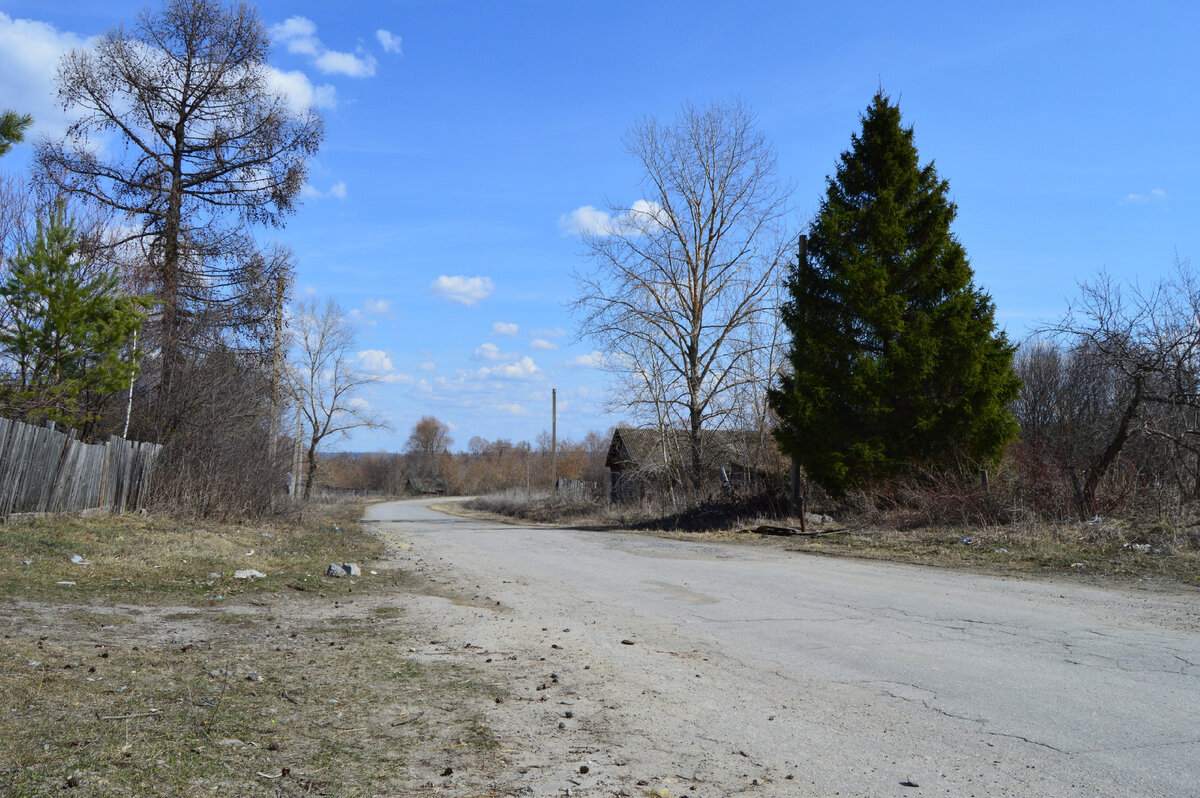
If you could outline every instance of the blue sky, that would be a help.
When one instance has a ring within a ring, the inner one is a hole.
[[[257,7],[277,38],[271,65],[322,107],[328,133],[309,173],[308,199],[277,238],[297,251],[299,291],[334,297],[356,321],[362,361],[385,379],[363,395],[395,429],[357,434],[339,448],[397,450],[422,414],[449,422],[458,447],[475,435],[530,440],[549,427],[550,390],[559,389],[559,435],[577,438],[621,419],[604,413],[605,376],[593,367],[592,346],[574,339],[572,270],[583,267],[580,242],[563,227],[579,207],[631,203],[642,197],[636,165],[620,144],[625,131],[646,114],[669,120],[681,105],[742,97],[757,111],[761,129],[778,152],[779,176],[793,184],[796,229],[815,212],[828,176],[877,87],[897,98],[924,160],[934,159],[960,210],[955,230],[971,258],[977,282],[994,297],[1000,322],[1015,339],[1062,312],[1077,283],[1105,269],[1124,280],[1148,282],[1167,272],[1175,258],[1200,257],[1200,162],[1197,158],[1200,11],[1190,3],[839,3],[690,2],[263,2]],[[62,130],[50,79],[59,52],[129,20],[144,3],[0,0],[0,106],[34,113],[37,134]],[[0,160],[0,170],[21,170],[29,159],[28,145]]]

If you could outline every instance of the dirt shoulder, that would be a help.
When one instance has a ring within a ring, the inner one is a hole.
[[[191,528],[158,519],[49,520],[23,527],[0,527],[0,542],[7,597],[0,598],[0,793],[13,796],[72,795],[410,795],[465,771],[485,782],[501,747],[485,716],[505,690],[471,667],[469,658],[447,662],[422,655],[437,640],[409,616],[409,607],[438,586],[391,566],[386,547],[352,521],[358,510],[343,511],[296,526]],[[360,566],[361,577],[324,577],[322,563],[352,561]],[[259,579],[233,579],[230,561],[267,574]],[[84,551],[79,564],[71,562],[66,549]],[[140,556],[122,554],[132,538]]]

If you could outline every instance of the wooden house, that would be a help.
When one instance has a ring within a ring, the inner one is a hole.
[[[606,457],[605,466],[610,469],[609,495],[612,502],[635,501],[650,495],[688,484],[693,466],[693,458],[690,434],[686,430],[630,429],[616,429]],[[746,484],[752,475],[763,472],[772,458],[778,456],[771,436],[745,430],[702,430],[700,435],[701,489],[732,491]]]

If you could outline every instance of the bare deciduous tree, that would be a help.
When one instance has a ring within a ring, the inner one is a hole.
[[[648,118],[636,125],[625,139],[626,148],[643,166],[646,197],[628,207],[613,207],[608,218],[582,233],[594,271],[575,274],[581,290],[575,304],[583,333],[609,355],[607,366],[622,375],[623,389],[617,402],[664,430],[684,428],[690,433],[693,480],[698,479],[702,461],[700,429],[722,426],[738,405],[737,392],[750,382],[760,382],[756,389],[765,391],[771,376],[751,368],[756,349],[767,344],[753,331],[767,313],[787,244],[783,220],[790,191],[778,184],[774,152],[756,128],[754,114],[741,101],[698,108],[686,104],[671,125]]]
[[[131,222],[123,243],[140,242],[147,264],[146,284],[160,304],[157,323],[161,370],[157,388],[162,405],[167,402],[183,359],[183,339],[198,320],[238,329],[269,306],[273,276],[264,271],[273,261],[256,253],[248,224],[281,225],[304,183],[307,158],[316,152],[323,131],[321,118],[312,109],[296,112],[271,84],[267,67],[270,39],[253,6],[245,3],[229,6],[218,0],[169,0],[161,9],[141,12],[131,32],[121,26],[102,36],[92,50],[75,50],[63,58],[58,75],[59,95],[65,107],[80,115],[63,141],[41,141],[36,158],[40,171],[61,189],[127,215]],[[95,137],[113,137],[106,147],[95,147]]]
[[[294,343],[288,377],[288,386],[301,418],[306,476],[303,491],[304,499],[309,498],[317,469],[319,448],[331,437],[344,436],[351,430],[362,428],[386,428],[387,424],[369,410],[369,406],[356,395],[360,389],[378,381],[377,377],[357,371],[353,366],[355,335],[342,310],[332,298],[323,302],[311,297],[297,306],[293,321]]]
[[[1028,383],[1017,412],[1026,431],[1052,435],[1065,467],[1083,473],[1083,480],[1074,479],[1078,508],[1085,517],[1096,513],[1097,489],[1125,451],[1140,441],[1160,441],[1171,451],[1164,457],[1144,444],[1138,458],[1151,479],[1166,479],[1165,465],[1173,464],[1182,497],[1193,498],[1200,493],[1200,345],[1200,280],[1187,263],[1177,263],[1173,274],[1148,288],[1121,285],[1106,274],[1081,286],[1081,294],[1061,320],[1043,330],[1067,346],[1063,353],[1031,352],[1019,364]]]
[[[448,425],[433,416],[423,416],[414,426],[406,442],[405,452],[409,470],[412,475],[429,479],[444,479],[444,462],[449,446],[453,443]]]

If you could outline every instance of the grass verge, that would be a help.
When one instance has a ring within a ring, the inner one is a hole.
[[[324,505],[305,513],[304,521],[252,525],[210,524],[195,525],[155,516],[106,516],[84,519],[62,516],[0,527],[0,596],[18,596],[35,600],[89,600],[155,602],[186,601],[226,601],[241,596],[273,591],[290,585],[302,587],[324,574],[330,563],[353,562],[364,564],[384,556],[384,545],[360,528],[361,504]],[[235,571],[251,568],[267,575],[265,579],[234,579]],[[337,592],[345,587],[334,582],[323,589]],[[71,561],[76,554],[86,565]]]
[[[384,570],[369,576],[368,563],[384,554],[382,545],[352,522],[362,508],[344,506],[315,512],[303,524],[195,529],[156,518],[66,519],[0,528],[0,554],[5,564],[0,635],[0,794],[15,796],[400,795],[448,768],[486,770],[497,745],[482,718],[497,694],[474,670],[414,661],[404,615],[405,575]],[[363,579],[333,579],[322,575],[329,562],[359,561]],[[268,578],[246,582],[228,576],[239,555]],[[78,552],[90,565],[71,564],[69,554]],[[33,559],[31,566],[10,564],[16,557]],[[218,580],[206,579],[209,568],[224,573]],[[57,585],[60,576],[76,583],[72,588]]]

